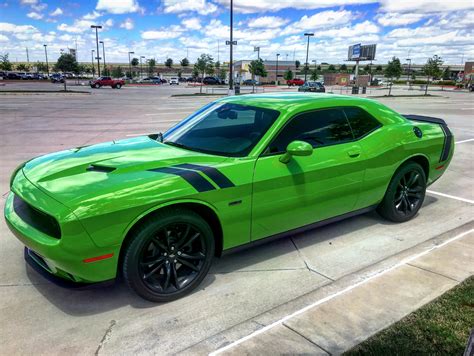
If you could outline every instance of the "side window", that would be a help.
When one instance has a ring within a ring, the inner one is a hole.
[[[343,109],[348,119],[355,137],[355,138],[359,138],[365,135],[381,125],[377,120],[364,110],[360,108],[354,107],[348,107]]]
[[[269,146],[268,153],[280,153],[285,151],[288,144],[295,140],[301,140],[310,143],[313,147],[341,143],[354,139],[351,130],[343,111],[339,109],[326,109],[305,113],[292,118],[291,120]]]

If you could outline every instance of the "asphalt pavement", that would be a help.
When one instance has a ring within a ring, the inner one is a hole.
[[[120,284],[111,287],[77,291],[60,288],[48,282],[25,265],[21,244],[9,231],[4,221],[0,221],[0,333],[1,354],[35,353],[61,354],[172,353],[203,354],[221,349],[285,317],[323,297],[387,269],[410,256],[471,229],[474,199],[473,181],[474,173],[472,154],[474,146],[473,94],[462,92],[436,92],[436,97],[384,98],[377,99],[401,113],[436,116],[445,119],[453,132],[457,143],[453,161],[444,176],[430,187],[424,206],[415,220],[402,224],[392,224],[371,213],[218,259],[201,286],[188,297],[165,304],[152,304],[137,297]],[[46,94],[32,95],[0,93],[0,190],[5,201],[11,172],[20,163],[35,156],[67,148],[156,132],[165,130],[214,98],[170,95],[196,92],[195,88],[161,86],[127,87],[117,90],[105,88],[97,90],[86,89],[90,94]],[[399,282],[398,287],[410,294],[410,286]],[[352,302],[349,297],[344,307],[351,308]],[[271,331],[278,337],[280,328]],[[396,88],[395,93],[406,93]]]

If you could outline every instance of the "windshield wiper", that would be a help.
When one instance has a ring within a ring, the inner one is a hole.
[[[178,143],[171,141],[165,141],[164,144],[168,144],[168,145],[184,149],[189,150],[194,150],[194,149],[190,147],[183,144]]]

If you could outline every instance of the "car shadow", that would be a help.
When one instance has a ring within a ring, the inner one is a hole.
[[[100,314],[127,306],[137,309],[142,309],[158,307],[166,303],[153,303],[145,300],[131,292],[120,278],[109,285],[92,285],[83,289],[71,289],[58,286],[49,281],[32,269],[29,265],[25,264],[27,277],[31,283],[49,302],[68,315],[81,316]],[[288,243],[289,238],[284,238],[244,250],[215,259],[210,271],[199,287],[190,294],[197,293],[212,285],[216,278],[216,275],[228,273],[251,267],[264,261],[280,257],[285,254],[294,253],[296,246],[292,243]],[[374,225],[391,225],[396,224],[383,219],[374,211],[338,222],[291,236],[294,241],[310,237],[309,241],[305,239],[305,246],[316,244],[337,238],[347,233],[365,229]],[[438,199],[431,196],[426,196],[423,206],[434,204]],[[338,229],[334,229],[334,224],[338,224]]]

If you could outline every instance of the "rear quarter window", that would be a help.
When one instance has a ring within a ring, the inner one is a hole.
[[[381,126],[380,122],[371,115],[364,110],[360,108],[356,107],[348,107],[343,109],[351,127],[355,138],[359,138],[364,136]]]

